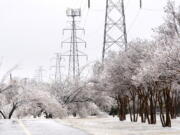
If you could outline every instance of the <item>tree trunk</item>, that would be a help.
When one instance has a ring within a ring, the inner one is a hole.
[[[5,115],[1,110],[0,113],[4,119],[7,119]]]
[[[17,103],[13,103],[13,106],[9,114],[8,119],[12,119],[11,118],[13,114],[17,108]]]

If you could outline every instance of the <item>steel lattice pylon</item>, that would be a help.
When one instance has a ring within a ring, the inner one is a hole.
[[[67,16],[72,18],[71,24],[71,28],[64,29],[64,31],[70,31],[71,33],[71,37],[66,40],[63,41],[61,45],[66,44],[70,45],[70,50],[66,53],[60,56],[67,56],[69,57],[69,61],[68,78],[69,76],[70,80],[77,81],[79,80],[80,70],[79,57],[84,56],[88,57],[87,56],[87,55],[78,49],[78,45],[80,44],[84,44],[86,48],[86,42],[78,36],[78,31],[85,31],[84,29],[80,28],[77,26],[75,18],[80,17],[81,15],[81,10],[79,9],[68,9],[67,12]]]
[[[105,18],[104,35],[103,49],[102,56],[102,61],[104,61],[105,55],[108,49],[115,45],[119,47],[120,49],[118,50],[126,50],[127,48],[127,40],[126,23],[125,13],[124,4],[124,0],[106,0],[106,9]]]
[[[35,80],[40,83],[44,82],[43,81],[43,72],[45,71],[43,67],[41,65],[35,72]]]
[[[55,65],[50,68],[54,68],[55,69],[54,74],[54,79],[55,83],[60,84],[62,82],[61,69],[63,67],[62,64],[62,57],[60,53],[55,53]]]

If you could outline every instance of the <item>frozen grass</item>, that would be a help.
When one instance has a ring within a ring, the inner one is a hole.
[[[176,119],[177,120],[172,120],[172,128],[162,128],[159,119],[157,125],[153,125],[143,124],[139,122],[135,123],[131,123],[130,120],[124,121],[125,122],[120,122],[117,117],[113,118],[113,117],[100,118],[94,117],[90,117],[82,119],[80,118],[71,118],[73,117],[62,120],[60,120],[61,123],[78,128],[83,130],[93,135],[180,135],[180,118]]]

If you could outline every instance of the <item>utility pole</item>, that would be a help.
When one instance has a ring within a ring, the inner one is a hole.
[[[77,17],[81,17],[81,10],[79,9],[68,9],[66,12],[67,16],[71,18],[72,19],[70,23],[71,25],[71,27],[63,30],[63,34],[65,30],[66,31],[70,31],[71,32],[71,36],[66,41],[65,39],[62,43],[62,45],[67,44],[71,47],[70,48],[68,52],[60,56],[65,56],[69,57],[69,64],[68,75],[69,79],[77,82],[79,80],[80,72],[79,67],[80,69],[79,61],[79,57],[84,56],[88,57],[87,56],[87,55],[78,49],[78,45],[82,44],[83,46],[84,44],[86,49],[86,42],[78,36],[78,32],[84,32],[85,34],[85,30],[81,28],[80,29],[77,25],[76,19]]]
[[[62,78],[61,73],[62,63],[61,65],[62,61],[62,57],[60,53],[56,53],[55,55],[56,55],[55,61],[55,65],[51,67],[54,68],[55,68],[54,76],[55,82],[56,83],[61,83],[62,79],[61,81]]]
[[[105,18],[104,35],[103,49],[102,56],[102,60],[104,63],[105,56],[107,51],[113,46],[118,46],[119,48],[119,50],[126,51],[127,49],[127,37],[126,24],[125,11],[124,4],[124,0],[106,0],[106,7]]]

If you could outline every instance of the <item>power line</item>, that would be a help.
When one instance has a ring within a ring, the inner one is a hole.
[[[138,10],[138,11],[135,17],[130,25],[130,27],[129,27],[127,32],[128,34],[136,22],[138,18],[141,11],[142,10]]]
[[[80,5],[80,6],[82,10],[83,0],[81,0]]]
[[[140,8],[145,11],[158,12],[162,12],[162,10],[158,9],[154,9],[144,8]]]
[[[125,9],[127,9],[128,8],[131,1],[132,0],[128,0],[126,4]]]
[[[90,10],[90,6],[89,3],[90,5],[90,0],[86,0],[88,1],[88,10],[86,10],[87,8],[87,2],[83,3],[83,0],[81,0],[81,6],[80,6],[83,13],[87,12],[86,13],[86,14],[84,18],[84,22],[83,26],[84,28],[86,24],[89,16],[89,10],[90,12],[89,8]]]
[[[85,18],[84,21],[83,27],[85,27],[88,19],[89,17],[89,10],[88,10]]]

